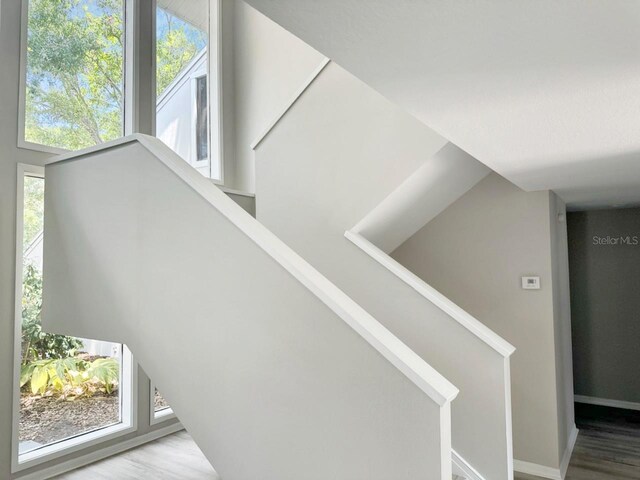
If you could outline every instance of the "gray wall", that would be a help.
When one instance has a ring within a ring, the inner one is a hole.
[[[512,381],[514,458],[558,469],[566,444],[566,432],[557,424],[573,423],[573,417],[559,421],[556,376],[557,372],[554,315],[554,298],[550,217],[552,194],[546,191],[526,193],[495,173],[488,176],[398,248],[392,255],[397,260],[481,321],[516,347],[512,360]],[[538,290],[522,290],[520,277],[525,275],[540,275],[542,288]],[[563,410],[562,416],[571,414]]]
[[[640,245],[621,244],[619,237],[631,236],[632,244],[635,236],[640,237],[640,208],[568,213],[569,250],[571,285],[572,328],[574,352],[573,357],[576,395],[640,403],[640,376],[638,370],[640,363],[640,349],[638,345],[640,334]],[[610,237],[609,244],[596,244],[594,237],[602,239]]]

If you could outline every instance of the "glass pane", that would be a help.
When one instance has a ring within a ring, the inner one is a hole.
[[[208,108],[207,100],[208,46],[209,0],[197,0],[186,2],[177,2],[166,0],[158,0],[156,15],[156,66],[157,95],[156,126],[157,137],[206,176],[210,176]]]
[[[155,388],[154,393],[154,412],[158,412],[170,408],[170,407],[168,403],[163,397],[160,393],[157,388]]]
[[[122,136],[124,103],[123,86],[124,58],[124,17],[122,0],[29,0],[26,71],[25,138],[29,142],[72,150],[92,146]]]
[[[208,157],[208,115],[207,92],[207,76],[197,78],[196,97],[196,134],[197,160],[206,160]]]
[[[24,180],[24,232],[22,309],[19,444],[19,453],[27,453],[49,444],[121,422],[121,385],[122,345],[42,332],[40,317],[42,302],[42,265],[44,186],[44,179],[26,176]]]

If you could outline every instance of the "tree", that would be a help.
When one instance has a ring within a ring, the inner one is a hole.
[[[24,180],[24,205],[23,220],[24,224],[23,249],[27,248],[43,229],[44,201],[44,180],[41,178],[27,176]]]
[[[158,14],[157,65],[156,79],[157,89],[157,94],[160,95],[201,50],[206,46],[207,42],[206,34],[184,21],[177,18],[166,11],[158,9]]]
[[[123,134],[124,87],[123,83],[124,61],[124,17],[122,0],[29,0],[25,136],[28,141],[46,145],[75,150],[115,139]],[[158,64],[158,88],[161,92],[207,42],[204,33],[163,11],[164,19],[157,40]]]
[[[76,351],[82,348],[83,344],[79,339],[67,336],[42,332],[41,321],[42,295],[42,274],[32,265],[27,264],[24,268],[22,311],[22,365],[39,360],[68,358],[75,355]]]
[[[70,149],[78,149],[116,138],[122,134],[124,44],[122,4],[120,0],[95,0],[90,2],[78,0],[31,0],[29,4],[27,93],[26,112],[26,139],[33,142]]]

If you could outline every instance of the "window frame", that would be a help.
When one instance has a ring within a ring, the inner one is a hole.
[[[207,71],[208,137],[209,177],[216,185],[225,185],[224,124],[223,118],[224,98],[222,87],[222,9],[221,0],[211,0],[209,4],[209,27],[207,49]],[[56,155],[68,153],[66,149],[39,144],[26,140],[26,88],[28,25],[28,14],[29,0],[21,0],[20,67],[20,78],[18,101],[18,129],[17,148]],[[135,0],[123,0],[123,9],[125,38],[123,84],[124,100],[123,125],[123,136],[136,132],[136,113],[138,109],[135,103],[134,94],[135,60],[131,54],[135,51],[130,48],[135,39],[130,38],[131,29],[135,24],[133,11]],[[152,75],[155,80],[155,55]],[[155,52],[155,32],[152,46]],[[205,166],[203,161],[201,165],[193,164],[200,167]],[[155,135],[155,131],[147,133]],[[155,123],[155,111],[153,117]]]
[[[137,416],[137,394],[138,390],[137,367],[126,345],[122,345],[121,379],[120,398],[121,406],[119,423],[94,430],[52,443],[27,453],[19,454],[20,391],[21,337],[22,332],[23,258],[24,212],[24,180],[26,176],[44,178],[44,167],[19,163],[17,169],[16,243],[14,333],[14,342],[12,399],[11,472],[16,473],[41,464],[103,443],[136,431],[138,427]]]
[[[172,419],[176,419],[177,417],[172,408],[169,406],[157,411],[155,409],[155,394],[156,386],[151,379],[149,383],[150,388],[149,401],[150,411],[150,415],[149,422],[151,426],[159,424],[167,421]]]
[[[17,146],[18,148],[57,155],[69,153],[68,149],[40,144],[26,140],[26,105],[28,34],[29,4],[29,0],[21,0],[20,56],[20,70],[18,102],[18,131]],[[128,119],[127,111],[130,107],[132,99],[127,87],[127,71],[130,67],[127,48],[123,48],[123,106],[122,119],[123,123],[122,136],[126,135],[128,131],[127,119]],[[130,18],[130,0],[122,0],[122,8],[125,46],[127,43],[127,23]]]
[[[209,178],[217,185],[225,186],[225,169],[226,159],[224,153],[224,101],[222,75],[223,63],[222,40],[222,0],[209,0],[209,29],[207,51],[208,63],[207,79],[208,93],[207,97],[208,105],[209,157]],[[215,40],[215,45],[212,45],[212,40]]]

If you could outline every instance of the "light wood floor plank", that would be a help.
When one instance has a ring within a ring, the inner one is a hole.
[[[567,474],[566,480],[640,480],[640,412],[576,404],[576,422],[580,432]],[[123,453],[58,477],[57,480],[138,480],[143,479],[166,480],[218,480],[218,476],[185,430]],[[516,473],[515,480],[542,480],[537,477]]]
[[[138,480],[142,479],[169,480],[179,479],[184,480],[218,480],[216,473],[189,435],[184,430],[120,454],[73,471],[55,478],[58,480]]]
[[[580,433],[570,463],[565,480],[640,480],[640,412],[581,404],[576,404],[576,423]],[[516,473],[515,480],[541,480],[537,477]]]

